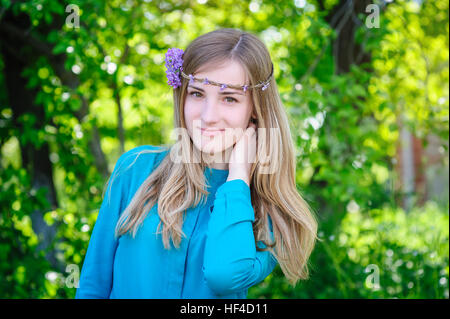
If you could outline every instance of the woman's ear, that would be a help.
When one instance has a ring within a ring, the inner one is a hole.
[[[250,119],[250,123],[251,122],[256,124],[257,122],[257,117],[254,107],[251,113]]]

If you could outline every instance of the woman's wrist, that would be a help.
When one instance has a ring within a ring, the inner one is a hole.
[[[247,173],[242,171],[230,171],[230,172],[228,176],[227,181],[235,180],[238,179],[242,179],[249,187],[249,178]]]

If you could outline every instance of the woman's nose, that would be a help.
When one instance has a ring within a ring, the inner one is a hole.
[[[204,123],[213,123],[218,121],[220,116],[217,103],[216,102],[211,100],[207,100],[204,104],[202,111],[202,119]]]

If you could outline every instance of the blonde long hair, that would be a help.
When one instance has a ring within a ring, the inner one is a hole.
[[[310,207],[300,194],[296,186],[296,159],[288,119],[281,101],[274,76],[266,90],[256,89],[250,90],[259,128],[278,128],[266,137],[270,162],[277,164],[281,168],[270,174],[262,173],[263,168],[259,159],[262,151],[258,142],[256,163],[252,164],[251,177],[251,199],[255,214],[253,229],[255,236],[255,244],[258,251],[269,250],[276,259],[289,282],[295,286],[298,280],[309,278],[308,262],[317,238],[317,220]],[[158,234],[162,223],[162,235],[164,247],[170,249],[170,237],[175,247],[179,247],[182,237],[186,237],[182,230],[183,216],[188,209],[205,202],[208,194],[204,171],[206,166],[200,152],[186,133],[178,138],[178,142],[171,146],[168,153],[142,184],[118,220],[115,232],[116,237],[130,232],[134,238],[148,211],[157,203],[160,220],[157,230]],[[245,70],[251,85],[264,81],[270,75],[272,63],[268,50],[262,41],[252,34],[234,29],[220,29],[205,34],[195,39],[185,50],[183,58],[183,69],[186,74],[191,74],[207,63],[231,60],[239,62]],[[182,77],[182,85],[173,90],[174,106],[174,127],[186,129],[184,114],[184,104],[188,81]],[[171,160],[170,151],[181,155],[183,160],[179,163]],[[273,226],[273,243],[270,232],[268,215]],[[260,248],[256,244],[260,240],[267,248]],[[162,149],[142,152],[160,152],[166,150]]]

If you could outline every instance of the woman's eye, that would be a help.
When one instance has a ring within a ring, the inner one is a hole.
[[[226,97],[226,99],[230,99],[227,101],[232,102],[237,102],[237,100],[233,98],[229,97]]]
[[[195,97],[200,97],[203,95],[199,92],[197,91],[193,91],[188,94]],[[225,99],[226,99],[228,103],[234,103],[238,102],[237,100],[231,97],[225,97]],[[199,95],[196,95],[197,94]]]
[[[189,94],[192,96],[198,97],[200,96],[195,96],[195,94],[200,94],[201,96],[201,93],[196,91],[192,92]]]

